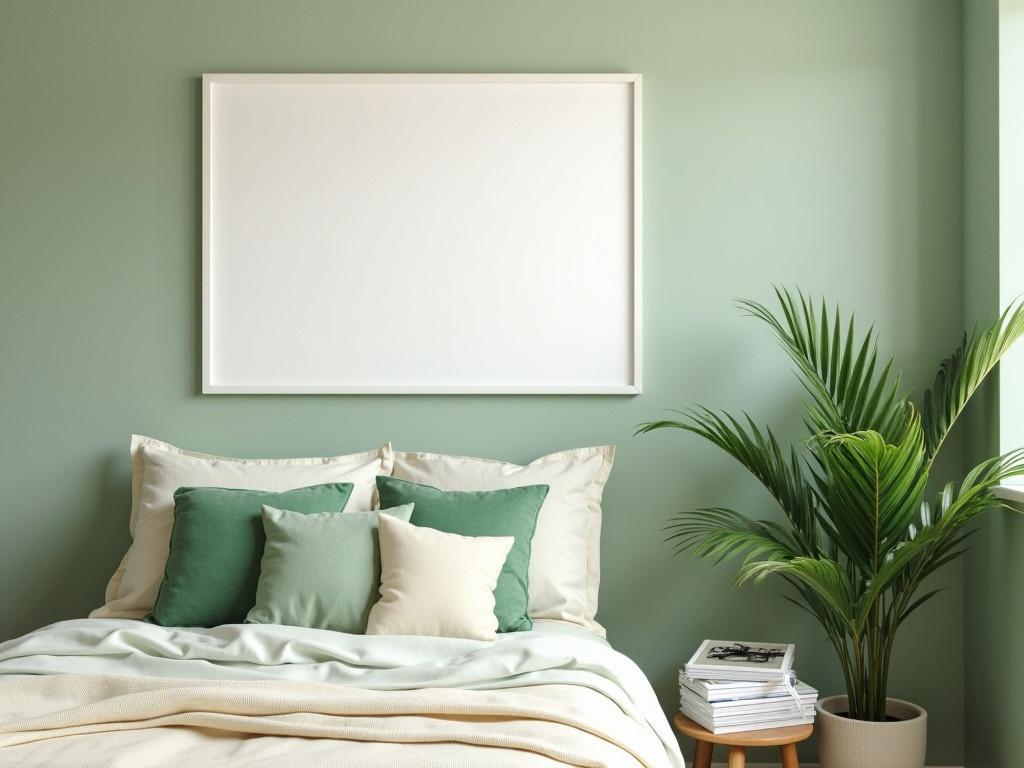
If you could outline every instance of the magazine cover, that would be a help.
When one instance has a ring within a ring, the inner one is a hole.
[[[784,677],[790,670],[795,649],[795,645],[757,642],[749,642],[714,640],[704,641],[687,664],[687,669],[698,668],[705,672],[713,670],[764,673],[771,677]]]

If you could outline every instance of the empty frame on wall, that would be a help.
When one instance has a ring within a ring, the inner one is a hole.
[[[539,75],[306,75],[216,74],[203,77],[203,392],[208,393],[517,393],[628,394],[641,391],[641,76],[633,74]]]

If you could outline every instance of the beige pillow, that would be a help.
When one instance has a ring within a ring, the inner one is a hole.
[[[501,570],[515,537],[469,537],[416,526],[387,515],[379,517],[379,539],[381,558],[381,598],[370,610],[366,634],[423,635],[488,640],[495,639],[498,623],[495,612],[494,590]]]
[[[559,620],[581,625],[603,636],[605,631],[596,621],[600,575],[601,499],[614,460],[614,445],[563,451],[544,456],[524,466],[494,460],[418,452],[396,452],[393,476],[446,490],[494,490],[526,485],[545,484],[551,487],[540,511],[533,540],[529,577],[529,614],[532,618]]]
[[[391,474],[393,460],[390,445],[364,453],[322,458],[276,459],[242,459],[217,456],[185,450],[152,438],[133,435],[131,443],[132,478],[132,506],[129,527],[133,541],[107,586],[104,605],[90,613],[91,618],[142,618],[151,612],[163,577],[173,519],[173,493],[179,486],[201,487],[208,486],[276,492],[325,483],[347,482],[355,485],[348,504],[355,509],[370,509],[375,501],[375,477],[379,474]]]

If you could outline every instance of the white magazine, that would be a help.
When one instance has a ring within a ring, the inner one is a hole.
[[[794,644],[783,644],[709,639],[704,641],[685,667],[685,676],[720,681],[746,681],[785,682],[790,676],[795,648]]]
[[[680,692],[688,691],[706,703],[735,702],[751,700],[767,700],[788,697],[792,698],[790,687],[785,683],[741,682],[729,681],[709,681],[690,678],[680,675]],[[812,695],[816,698],[818,693],[816,689],[799,680],[794,680],[793,688],[796,694],[801,697]]]
[[[704,701],[685,689],[681,694],[681,705],[710,717],[717,723],[724,718],[739,716],[752,717],[767,713],[800,714],[804,711],[813,708],[817,698],[816,694],[805,694],[796,699],[787,696],[753,700],[739,700],[711,703]]]
[[[814,721],[814,709],[805,710],[802,715],[796,715],[792,713],[778,717],[762,717],[745,722],[731,721],[727,723],[716,722],[701,713],[681,705],[680,710],[684,715],[714,734],[723,734],[792,726],[797,725],[811,725]]]

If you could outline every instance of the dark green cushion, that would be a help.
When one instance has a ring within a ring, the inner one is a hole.
[[[376,480],[382,507],[393,507],[411,503],[415,505],[410,522],[416,525],[466,536],[512,536],[516,540],[509,553],[495,588],[495,612],[501,632],[528,630],[533,627],[528,612],[528,574],[532,542],[538,514],[549,489],[548,485],[533,485],[493,491],[446,491],[387,476],[378,476]]]
[[[333,483],[277,492],[212,488],[179,488],[175,493],[174,523],[165,573],[151,619],[164,626],[210,626],[243,622],[249,609],[254,605],[265,538],[261,514],[263,505],[286,508],[299,513],[341,512],[353,490],[352,483]]]

